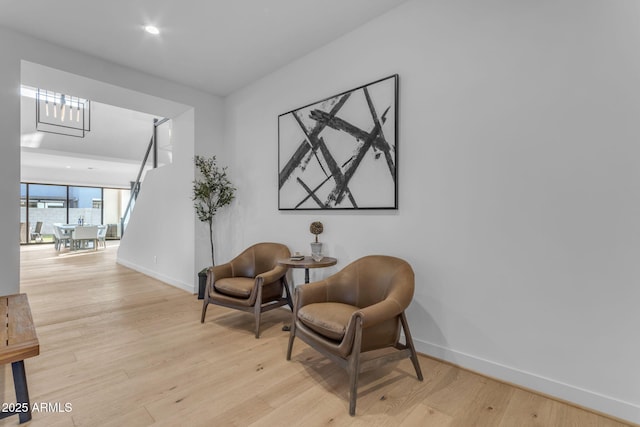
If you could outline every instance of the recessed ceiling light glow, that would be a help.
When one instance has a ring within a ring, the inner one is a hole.
[[[154,26],[150,25],[148,25],[144,27],[144,28],[147,33],[154,35],[158,35],[160,32],[158,28]]]

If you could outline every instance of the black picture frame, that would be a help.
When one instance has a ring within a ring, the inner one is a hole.
[[[381,209],[398,209],[397,165],[398,117],[398,74],[389,76],[282,114],[278,116],[278,210]]]

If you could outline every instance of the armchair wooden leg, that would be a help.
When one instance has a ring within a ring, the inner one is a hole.
[[[411,360],[413,365],[416,372],[417,378],[421,381],[423,381],[423,377],[419,363],[417,355],[409,328],[405,313],[403,311],[401,314],[401,323],[404,330],[406,345],[410,348],[411,354]]]
[[[258,302],[256,302],[256,304],[254,308],[255,320],[255,339],[259,338],[259,332],[260,324],[261,312],[260,308],[261,308]]]
[[[261,313],[262,299],[262,288],[263,282],[261,279],[257,281],[258,290],[257,288],[257,295],[256,300],[254,304],[255,328],[255,339],[259,338],[259,333]]]
[[[350,399],[349,404],[349,412],[350,416],[354,416],[356,407],[357,393],[358,380],[360,365],[360,359],[359,361],[361,347],[362,335],[362,326],[361,319],[356,319],[356,328],[353,348],[348,360],[349,381],[350,385],[349,395]]]
[[[208,305],[208,299],[206,298],[204,299],[201,317],[201,323],[204,323],[206,313]]]
[[[287,352],[286,359],[288,361],[290,361],[295,337],[295,328],[296,330],[295,322],[295,318],[296,317],[292,316],[292,320],[289,339]]]

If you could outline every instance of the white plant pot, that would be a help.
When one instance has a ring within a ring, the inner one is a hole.
[[[320,242],[311,242],[311,256],[314,261],[320,261],[324,257],[322,251],[322,245],[324,245]]]

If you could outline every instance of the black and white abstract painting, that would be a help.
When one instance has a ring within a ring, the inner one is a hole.
[[[336,209],[397,209],[397,109],[398,75],[394,75],[280,115],[279,120],[279,210]]]

